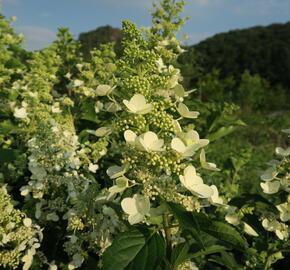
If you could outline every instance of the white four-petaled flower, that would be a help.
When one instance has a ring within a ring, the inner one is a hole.
[[[14,110],[14,117],[18,118],[23,119],[27,117],[27,112],[25,107],[17,108],[17,106]]]
[[[152,109],[152,104],[147,103],[145,98],[143,95],[139,94],[135,94],[130,100],[131,101],[125,100],[123,100],[123,102],[127,108],[128,108],[129,112],[137,114],[145,114],[149,113]]]
[[[220,171],[219,167],[218,169],[216,165],[217,164],[211,163],[206,161],[205,153],[204,149],[202,149],[200,155],[200,159],[201,167],[208,170],[215,171]]]
[[[264,193],[269,194],[273,194],[278,192],[280,187],[280,181],[268,181],[264,183],[260,183],[261,188],[262,188]]]
[[[105,96],[110,94],[114,89],[114,87],[112,87],[109,85],[103,84],[101,84],[97,86],[96,90],[96,94],[99,96]]]
[[[177,110],[182,117],[186,118],[190,118],[194,119],[198,117],[199,116],[199,112],[195,111],[189,111],[188,107],[183,103],[179,103],[178,108],[177,106]]]
[[[211,197],[209,199],[210,203],[212,203],[214,205],[223,205],[223,200],[219,195],[219,193],[217,187],[215,185],[211,185],[210,187],[213,191],[213,193]]]
[[[286,202],[287,203],[280,204],[276,206],[280,213],[280,217],[281,221],[286,222],[290,220],[290,203]]]
[[[196,170],[195,169],[191,164],[184,169],[184,175],[180,175],[179,178],[184,187],[186,188],[194,194],[201,198],[209,198],[214,195],[214,190],[209,186],[203,183],[203,181],[201,177],[196,174]]]
[[[178,134],[179,137],[175,138],[172,139],[171,144],[171,148],[177,152],[182,155],[183,158],[191,157],[197,150],[205,146],[209,143],[209,140],[205,139],[201,139],[200,140],[199,135],[195,130],[191,130],[186,133],[180,132]]]
[[[144,220],[145,216],[150,213],[150,202],[149,198],[139,194],[135,194],[132,198],[126,198],[122,200],[121,205],[122,208],[125,213],[129,215],[128,220],[131,225],[138,223]]]
[[[161,147],[163,147],[164,141],[163,139],[159,139],[157,135],[153,132],[149,131],[139,136],[139,141],[145,151],[149,152],[153,151],[154,152],[159,152],[165,150]]]
[[[275,232],[276,236],[281,240],[283,240],[288,239],[289,235],[288,227],[286,224],[282,223],[281,223],[276,220],[275,219],[271,220],[267,218],[266,218],[262,220],[262,225],[267,231],[274,232]]]
[[[127,143],[138,148],[138,149],[149,152],[159,152],[164,150],[164,148],[162,148],[164,144],[164,140],[163,139],[159,139],[157,135],[153,132],[149,131],[138,136],[137,135],[136,133],[130,130],[126,130],[124,133],[124,137]]]

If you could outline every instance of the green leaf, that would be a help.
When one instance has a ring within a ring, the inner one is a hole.
[[[91,101],[86,100],[82,102],[81,109],[81,120],[86,120],[91,122],[98,123],[100,122],[95,111],[95,103]]]
[[[247,243],[245,239],[235,228],[228,224],[223,222],[212,220],[202,213],[191,213],[184,210],[181,206],[171,203],[170,202],[169,206],[176,217],[179,221],[180,225],[183,229],[186,229],[191,231],[194,238],[203,245],[203,249],[205,247],[201,232],[204,232],[214,237],[223,243],[228,247],[235,248],[235,249],[244,251],[247,247]]]
[[[259,195],[255,194],[244,194],[242,195],[241,195],[232,199],[229,203],[231,205],[235,206],[239,208],[246,207],[254,207],[255,211],[259,213],[263,213],[266,211],[268,212],[279,213],[276,207],[271,202]]]
[[[171,258],[171,269],[176,269],[178,265],[179,265],[188,259],[188,253],[190,246],[188,242],[186,242],[176,245],[172,251]]]
[[[3,120],[2,122],[1,120],[0,127],[0,134],[11,134],[19,132],[20,130],[18,126],[13,124],[10,120]]]
[[[202,256],[211,255],[209,254],[219,253],[224,251],[228,249],[227,248],[223,246],[219,245],[214,245],[212,246],[206,247],[206,248],[200,251],[196,252],[189,257],[192,258],[196,258]]]
[[[193,218],[190,212],[185,211],[180,205],[172,203],[168,203],[168,205],[175,217],[179,222],[180,226],[185,230],[190,231],[190,232],[194,238],[198,243],[200,247],[204,248],[205,246],[204,239],[203,241],[202,235],[203,233],[200,228],[198,223]]]
[[[231,125],[231,126],[226,127],[222,127],[215,132],[208,135],[208,138],[211,142],[219,139],[223,137],[228,135],[236,130],[237,127]]]
[[[115,239],[112,244],[105,252],[103,256],[103,264],[104,270],[108,270],[115,269],[113,270],[135,269],[154,270],[165,255],[165,245],[163,237],[156,233],[150,234],[149,231],[142,231],[136,228],[134,228],[129,231],[119,234]]]
[[[136,270],[134,269],[143,270],[155,270],[156,268],[165,256],[166,251],[164,238],[159,234],[155,233],[148,241],[143,247],[134,259],[126,269],[127,270]]]
[[[223,243],[228,247],[243,251],[247,248],[247,243],[244,237],[232,226],[224,222],[211,220],[207,218],[200,219],[200,214],[198,213],[194,213],[195,216],[199,223],[202,230],[212,236],[213,236]]]
[[[228,269],[233,270],[242,270],[243,268],[242,266],[237,263],[233,255],[229,253],[223,252],[221,253],[221,257],[217,256],[213,256],[208,260],[214,262],[220,265],[224,266]]]
[[[10,149],[0,149],[0,162],[10,162],[14,161],[17,157],[17,156],[19,153],[19,151]]]

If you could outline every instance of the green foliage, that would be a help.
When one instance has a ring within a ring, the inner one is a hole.
[[[261,77],[245,72],[239,83],[231,77],[221,80],[217,70],[203,74],[204,69],[186,63],[184,56],[178,57],[184,51],[175,35],[185,20],[179,16],[185,1],[164,0],[154,6],[152,27],[143,31],[127,20],[123,22],[121,55],[115,52],[114,44],[103,44],[82,56],[80,42],[75,40],[67,29],[60,28],[57,39],[49,48],[29,54],[21,50],[21,38],[14,34],[8,22],[1,17],[0,53],[1,61],[0,94],[1,98],[0,119],[0,206],[2,214],[0,220],[0,266],[27,269],[137,269],[167,270],[246,269],[271,269],[276,263],[287,264],[286,254],[289,250],[289,154],[288,141],[282,139],[277,130],[280,126],[289,124],[289,115],[282,110],[266,119],[261,112],[252,118],[251,109],[269,109],[265,90],[270,87]],[[272,141],[281,140],[283,148],[277,148],[276,153],[279,157],[262,176],[261,189],[257,173],[271,154]],[[195,82],[200,91],[185,91],[186,85]],[[180,69],[182,64],[187,75],[194,74],[193,80],[182,77]],[[267,128],[271,123],[273,140],[268,140],[269,133]],[[238,105],[231,103],[237,99],[241,100],[243,115]],[[219,166],[207,161],[208,158],[217,160]],[[273,196],[261,196],[262,189]],[[200,56],[195,57],[196,64]]]
[[[233,248],[238,250],[245,251],[247,247],[247,243],[245,239],[239,234],[237,230],[224,222],[217,221],[210,219],[205,215],[201,213],[189,213],[182,210],[177,205],[170,204],[171,209],[183,228],[190,231],[193,235],[193,237],[199,237],[195,240],[201,242],[203,247],[205,244],[203,240],[200,236],[204,233],[214,237],[219,241],[225,244],[225,246],[229,248]]]
[[[264,96],[266,87],[265,86],[264,87],[265,83],[258,75],[251,76],[249,72],[245,71],[242,75],[241,80],[241,82],[239,86],[237,95],[243,109],[247,111],[247,108],[252,108],[253,110],[258,109],[259,109],[264,102]]]
[[[156,269],[164,257],[165,255],[165,243],[163,237],[154,231],[153,232],[135,229],[132,230],[122,233],[117,237],[112,245],[108,248],[104,254],[103,264],[104,270],[109,269],[135,269],[152,270]]]

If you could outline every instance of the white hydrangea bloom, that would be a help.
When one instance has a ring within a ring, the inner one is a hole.
[[[215,171],[220,171],[219,167],[218,169],[216,165],[217,164],[211,163],[206,161],[205,153],[204,149],[202,149],[200,155],[200,159],[201,167],[208,170]]]
[[[99,167],[97,164],[94,164],[90,163],[88,168],[89,170],[90,171],[94,173],[96,173],[96,172]]]
[[[149,131],[139,136],[134,132],[130,130],[126,130],[124,133],[124,137],[127,143],[143,151],[150,152],[157,152],[164,151],[163,144],[164,146],[164,141],[163,139],[159,139],[157,135],[153,132]]]
[[[122,208],[125,213],[129,215],[128,220],[131,225],[142,222],[147,214],[149,214],[150,210],[150,202],[149,198],[139,194],[135,194],[132,198],[126,198],[122,200],[121,205]]]
[[[184,175],[180,175],[179,178],[183,186],[197,196],[201,198],[209,198],[214,195],[214,190],[209,186],[203,183],[203,181],[201,177],[196,174],[196,170],[195,169],[191,164],[184,169]]]
[[[21,108],[16,107],[14,110],[14,117],[17,118],[22,119],[27,118],[27,114],[28,115],[25,107],[21,107]]]
[[[289,202],[285,202],[285,203],[280,204],[276,206],[280,213],[280,217],[281,221],[286,222],[290,220],[290,204]]]
[[[109,85],[103,84],[101,84],[97,86],[96,90],[96,94],[99,96],[105,96],[110,94],[114,89],[114,87],[112,87]]]
[[[185,118],[189,118],[194,119],[198,117],[200,113],[196,111],[189,111],[188,107],[183,103],[179,103],[178,108],[177,106],[177,110],[181,116]]]
[[[157,135],[153,132],[149,131],[139,136],[139,141],[144,150],[148,152],[159,152],[164,150],[164,148],[162,148],[164,143],[164,141],[163,139],[159,139]]]
[[[223,205],[223,200],[219,195],[219,193],[217,187],[215,185],[211,185],[210,187],[213,191],[213,195],[209,198],[210,203],[212,203],[214,205]]]
[[[207,145],[210,141],[206,139],[200,139],[199,135],[195,130],[191,130],[186,133],[180,132],[177,134],[178,136],[177,138],[173,138],[171,142],[171,148],[180,154],[185,158],[190,157],[198,150],[203,147]]]
[[[128,108],[129,112],[137,114],[145,114],[149,113],[152,109],[152,104],[147,103],[145,98],[143,95],[139,94],[135,94],[130,100],[131,101],[125,100],[123,100],[123,102],[127,108]]]

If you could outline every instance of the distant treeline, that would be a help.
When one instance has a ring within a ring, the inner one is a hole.
[[[112,26],[106,25],[108,26],[103,26],[96,29],[88,32],[82,33],[79,36],[79,40],[81,43],[82,47],[82,51],[85,57],[85,58],[89,58],[90,51],[95,48],[99,48],[100,45],[106,43],[111,42],[115,42],[116,51],[119,52],[121,48],[120,45],[122,34],[120,29],[111,27]]]
[[[237,30],[226,33],[218,34],[190,48],[195,50],[200,54],[201,58],[199,62],[206,72],[210,72],[214,68],[219,69],[221,77],[224,78],[232,75],[236,78],[240,77],[244,70],[248,70],[253,74],[258,74],[273,84],[280,84],[285,87],[290,87],[290,22],[283,24],[275,24],[265,27],[255,27],[243,30]]]

